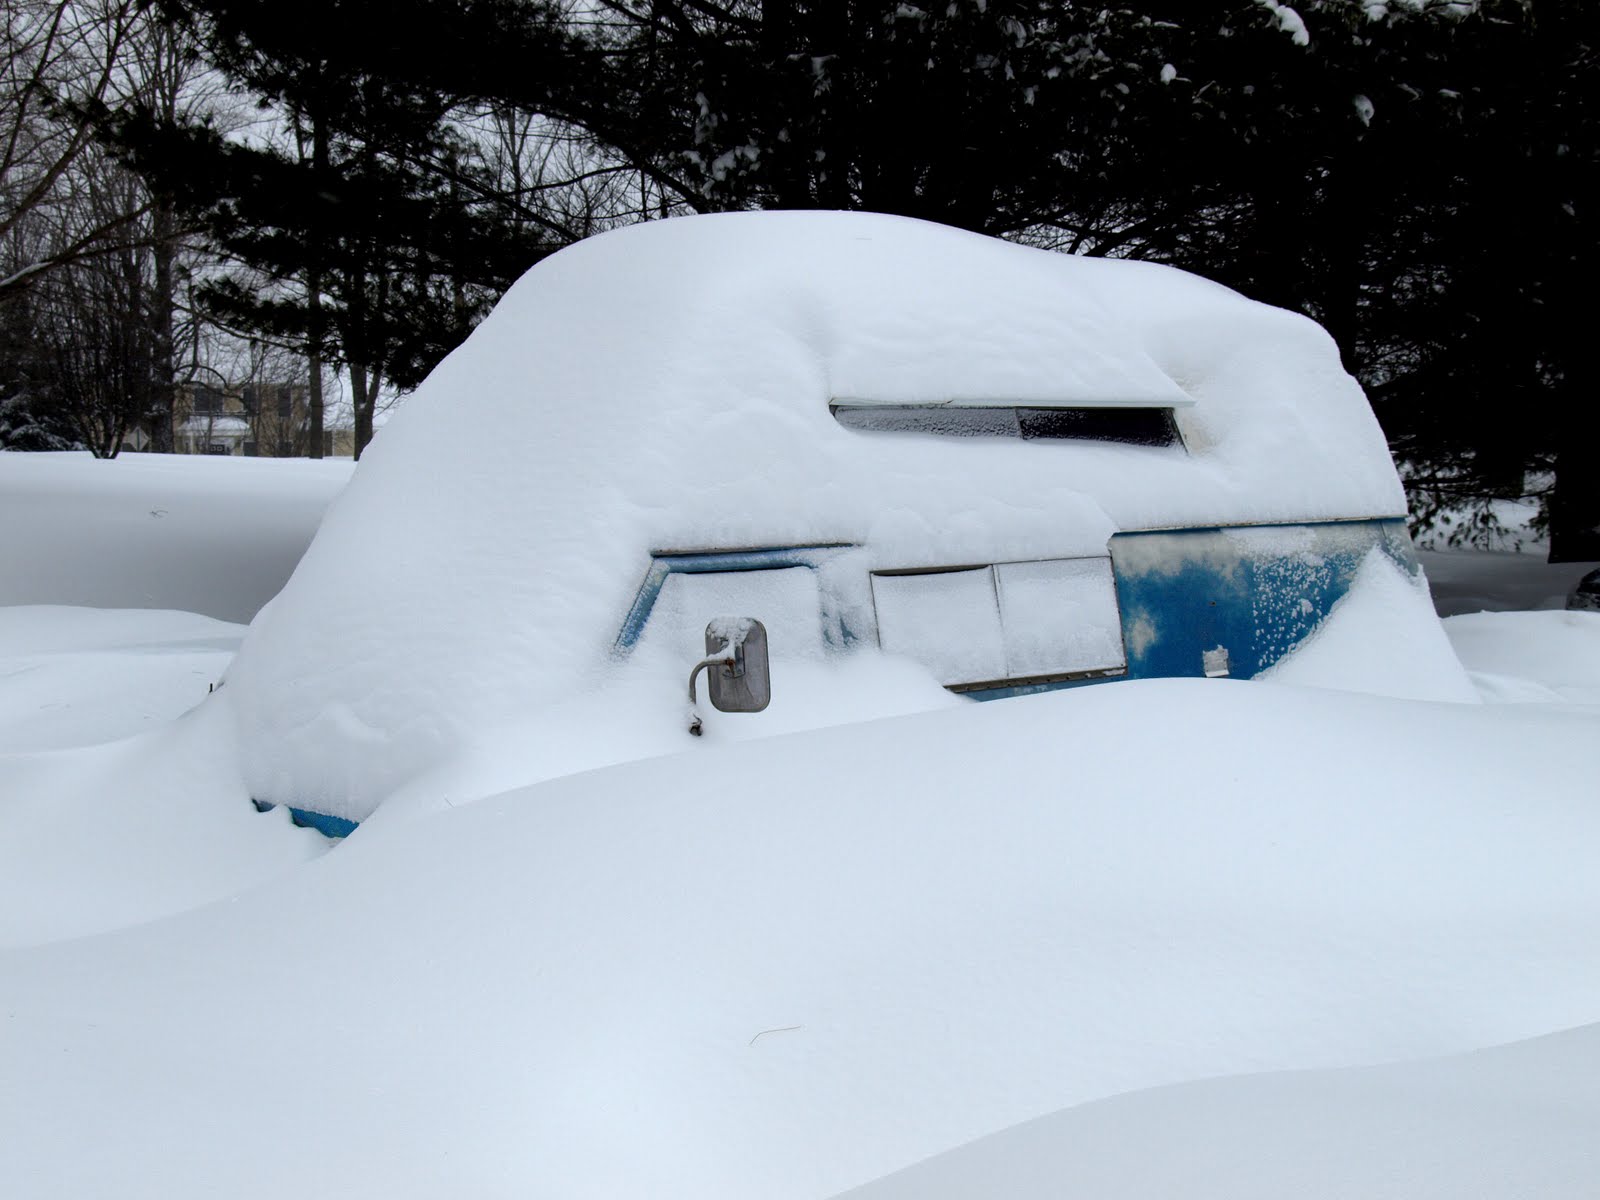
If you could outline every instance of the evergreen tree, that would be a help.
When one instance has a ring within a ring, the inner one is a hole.
[[[1151,0],[1125,7],[1025,0],[919,5],[878,0],[699,3],[694,0],[603,0],[604,21],[582,16],[574,28],[593,64],[574,88],[558,74],[521,88],[521,102],[591,129],[685,208],[792,207],[864,208],[924,217],[1079,252],[1144,257],[1187,267],[1323,322],[1372,396],[1406,469],[1425,522],[1438,505],[1473,507],[1543,479],[1555,558],[1600,557],[1594,402],[1575,322],[1593,265],[1595,7],[1580,0]]]
[[[208,61],[285,127],[276,139],[227,138],[211,124],[167,119],[141,108],[113,115],[113,139],[175,209],[202,220],[218,249],[251,272],[211,282],[201,293],[212,310],[233,327],[290,340],[303,347],[311,364],[312,454],[321,454],[321,362],[342,362],[350,372],[358,454],[371,436],[373,409],[382,382],[411,388],[467,333],[496,295],[553,244],[512,231],[504,213],[476,200],[488,189],[472,186],[472,156],[445,120],[457,98],[405,73],[408,64],[422,73],[425,46],[435,53],[482,26],[472,5],[362,0],[292,4],[259,0],[211,0],[172,6],[171,19],[188,22]]]

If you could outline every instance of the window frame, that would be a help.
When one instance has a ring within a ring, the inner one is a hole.
[[[908,433],[934,437],[979,438],[1100,445],[1120,445],[1151,449],[1188,449],[1176,417],[1176,410],[1194,403],[1054,403],[1035,401],[888,403],[840,398],[829,401],[830,413],[839,425],[856,433]]]
[[[1108,567],[1117,638],[1122,654],[1122,663],[1117,666],[1028,675],[1006,676],[960,683],[943,683],[939,685],[956,694],[1044,687],[1127,677],[1128,671],[1127,640],[1114,561],[1109,554],[1078,555],[957,564],[875,569],[869,573],[869,584],[879,576],[900,577],[988,570],[1003,639],[1005,632],[1004,607],[1001,599],[998,569],[1005,566],[1059,562],[1104,561]],[[874,631],[880,649],[882,645],[882,627],[879,618],[876,586],[869,586],[873,610]]]
[[[824,543],[826,544],[717,550],[652,551],[650,564],[613,644],[613,654],[626,658],[642,638],[668,576],[675,573],[704,574],[769,570],[803,566],[814,571],[828,559],[839,553],[856,548],[853,543]],[[818,613],[825,645],[830,643],[827,624]]]

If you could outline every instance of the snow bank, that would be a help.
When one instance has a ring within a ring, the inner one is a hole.
[[[1590,1200],[1600,1171],[1600,1024],[1470,1055],[1358,1070],[1259,1075],[1136,1093],[1069,1110],[979,1140],[847,1194],[848,1200],[1050,1200],[1076,1195],[1105,1200],[1349,1200],[1503,1200],[1518,1195],[1548,1200]]]
[[[0,754],[0,947],[74,938],[156,919],[238,894],[327,852],[329,842],[318,834],[292,826],[286,811],[256,812],[239,777],[231,723],[220,708],[201,709],[135,737],[107,744],[31,754]],[[31,1191],[0,1187],[0,1192],[27,1196]],[[9,1067],[8,1047],[0,1055]]]
[[[1066,692],[736,745],[574,776],[415,821],[373,821],[332,854],[226,903],[122,933],[3,954],[0,1194],[23,1196],[307,1196],[824,1197],[1019,1122],[1121,1093],[1244,1072],[1338,1068],[1459,1053],[1593,1022],[1599,1013],[1600,809],[1591,801],[1596,715],[1534,706],[1437,705],[1223,681],[1151,681]],[[1551,1137],[1532,1142],[1531,1180],[1575,1096],[1556,1049],[1506,1072]],[[1302,1097],[1359,1146],[1362,1089],[1288,1088],[1275,1098]],[[116,827],[92,844],[105,861],[163,859]],[[62,899],[35,881],[32,906],[43,913]],[[1457,1113],[1483,1094],[1463,1077]]]
[[[1544,611],[1540,612],[1484,612],[1450,617],[1442,624],[1455,652],[1486,699],[1516,702],[1565,701],[1600,704],[1600,614],[1580,611]]]
[[[86,453],[50,454],[0,453],[0,564],[0,604],[170,609],[201,613],[227,621],[246,622],[281,588],[309,543],[326,506],[350,477],[351,462],[139,454],[98,461]]]
[[[254,794],[362,818],[393,788],[464,748],[483,727],[519,721],[538,740],[548,711],[598,687],[613,642],[654,550],[851,543],[862,547],[847,564],[860,590],[871,568],[1100,555],[1118,529],[1400,514],[1405,506],[1380,430],[1328,337],[1311,322],[1169,268],[1049,254],[915,221],[862,214],[732,214],[644,224],[582,242],[538,264],[396,414],[329,515],[291,584],[251,631],[228,682]],[[1174,403],[1188,449],[870,433],[840,427],[828,405],[841,397],[885,402]],[[681,686],[663,672],[654,683],[667,712]]]
[[[94,744],[138,733],[175,718],[199,704],[229,664],[245,628],[189,613],[154,610],[108,610],[24,606],[0,609],[0,754]]]
[[[1368,552],[1349,590],[1303,643],[1257,678],[1270,681],[1416,699],[1475,703],[1479,698],[1433,612],[1425,579],[1410,577],[1379,549]]]

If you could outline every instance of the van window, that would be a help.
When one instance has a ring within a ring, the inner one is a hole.
[[[820,603],[816,572],[804,566],[773,569],[669,574],[663,582],[638,648],[644,655],[668,654],[686,670],[705,655],[705,626],[714,618],[748,616],[760,619],[767,628],[769,649],[775,657],[812,657],[822,654]]]
[[[880,644],[886,652],[905,655],[926,665],[940,682],[957,690],[1116,672],[1127,666],[1110,558],[1104,557],[1003,563],[986,566],[875,572],[871,580]]]
[[[1027,440],[1044,439],[1095,441],[1154,447],[1182,446],[1172,409],[1160,407],[1049,407],[970,405],[876,405],[837,401],[829,407],[839,424],[858,431],[885,433],[914,433],[964,437],[1007,437]]]

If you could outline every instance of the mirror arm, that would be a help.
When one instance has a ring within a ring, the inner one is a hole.
[[[701,718],[697,710],[696,681],[701,671],[716,666],[737,666],[737,656],[733,654],[726,654],[709,657],[697,663],[691,672],[688,685],[689,713],[689,732],[695,736],[701,736],[703,731]]]

